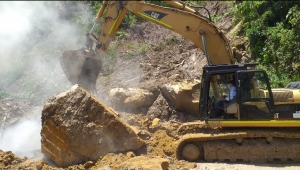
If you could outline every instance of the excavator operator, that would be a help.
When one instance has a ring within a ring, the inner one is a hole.
[[[224,115],[224,103],[228,103],[234,99],[235,99],[236,95],[236,89],[235,85],[234,80],[230,80],[228,83],[228,87],[230,91],[229,92],[229,96],[225,97],[226,96],[221,97],[216,106],[215,111],[215,117],[219,117]]]

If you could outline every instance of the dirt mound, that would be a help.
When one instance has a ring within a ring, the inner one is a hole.
[[[26,159],[27,158],[21,159],[14,155],[11,151],[5,152],[4,153],[1,149],[0,151],[0,168],[2,169],[7,168],[7,169],[11,168],[12,169],[16,168],[16,166],[22,162],[24,162]]]
[[[144,143],[126,123],[122,121],[112,109],[107,107],[78,85],[74,85],[71,89],[50,99],[45,104],[42,113],[42,128],[41,132],[42,152],[52,159],[60,166],[65,167],[76,164],[85,162],[90,160],[93,161],[97,160],[99,157],[111,152],[121,152],[131,150],[135,150],[146,144]]]
[[[150,169],[164,169],[163,167],[167,166],[168,169],[178,169],[182,168],[186,169],[195,168],[196,164],[195,163],[191,163],[184,161],[179,161],[174,159],[175,155],[175,149],[176,149],[174,144],[177,139],[173,137],[168,134],[166,129],[171,127],[173,124],[167,124],[161,123],[155,128],[147,128],[147,133],[151,134],[151,138],[147,141],[148,145],[134,152],[131,152],[115,154],[111,153],[104,156],[98,160],[94,167],[91,168],[91,170],[110,168],[113,169],[135,168]],[[146,162],[148,165],[143,164]],[[164,128],[166,130],[160,130]],[[153,133],[150,132],[153,131]]]
[[[149,169],[166,170],[169,166],[169,160],[167,159],[162,158],[158,157],[153,157],[139,156],[135,157],[133,153],[127,153],[126,155],[122,154],[108,154],[101,159],[96,163],[94,167],[91,168],[91,170],[106,169]]]
[[[130,115],[132,116],[129,122],[132,126],[137,127],[139,132],[137,134],[146,141],[147,145],[136,151],[132,152],[109,153],[95,161],[91,161],[81,162],[83,163],[67,167],[66,169],[74,170],[99,169],[124,169],[129,168],[160,169],[156,167],[165,167],[165,164],[168,163],[168,169],[179,169],[181,168],[186,169],[195,168],[197,164],[193,163],[189,163],[185,161],[179,161],[175,159],[175,149],[176,149],[174,144],[177,139],[176,137],[176,130],[180,126],[181,122],[169,121],[170,122],[159,121],[157,125],[152,126],[152,122],[147,119],[141,117],[137,115]],[[36,160],[24,158],[20,158],[9,152],[0,153],[4,156],[0,157],[0,162],[4,162],[0,169],[13,169],[29,167],[32,169],[50,169],[57,170],[63,168],[55,168],[55,165],[51,164],[51,161],[47,161],[47,162],[36,159]],[[129,116],[129,113],[120,113],[120,116]],[[143,165],[147,159],[152,161],[148,161],[148,165]],[[8,160],[12,160],[9,163]]]
[[[31,170],[41,169],[43,165],[47,164],[46,163],[42,161],[38,160],[30,159],[25,158],[27,157],[21,158],[19,157],[14,154],[10,151],[5,152],[1,150],[0,151],[0,169],[4,170],[19,169],[33,169]]]

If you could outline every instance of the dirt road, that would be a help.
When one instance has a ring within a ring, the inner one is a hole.
[[[222,163],[197,163],[197,168],[191,169],[194,170],[228,170],[226,169],[235,170],[275,170],[273,169],[280,170],[299,170],[300,168],[300,164],[240,164]]]

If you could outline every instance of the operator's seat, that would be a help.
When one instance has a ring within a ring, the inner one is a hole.
[[[225,115],[235,115],[237,118],[238,109],[238,105],[236,101],[234,100],[232,101],[231,101],[228,103],[224,103],[224,109]]]

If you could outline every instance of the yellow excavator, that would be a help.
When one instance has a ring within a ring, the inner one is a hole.
[[[271,89],[268,76],[264,70],[255,70],[256,64],[241,64],[235,63],[235,59],[228,40],[221,30],[210,21],[210,17],[205,17],[199,13],[198,8],[191,6],[179,1],[164,1],[173,7],[164,7],[140,1],[104,1],[98,13],[91,31],[86,34],[86,43],[82,49],[64,52],[61,58],[61,64],[69,81],[75,84],[79,84],[91,92],[96,92],[95,88],[97,77],[101,70],[103,52],[107,49],[126,13],[131,12],[137,16],[153,22],[177,33],[189,39],[204,52],[208,65],[203,67],[203,71],[200,90],[199,109],[199,121],[184,124],[177,130],[180,137],[177,144],[177,158],[192,161],[204,160],[209,161],[243,161],[250,162],[287,161],[300,162],[300,99],[299,90],[283,89]],[[228,95],[230,91],[226,88],[229,80],[233,80],[237,90],[235,100],[225,104],[223,116],[216,118],[212,116],[217,101],[224,95]],[[103,16],[104,17],[102,28],[98,37],[93,34],[93,29]]]

